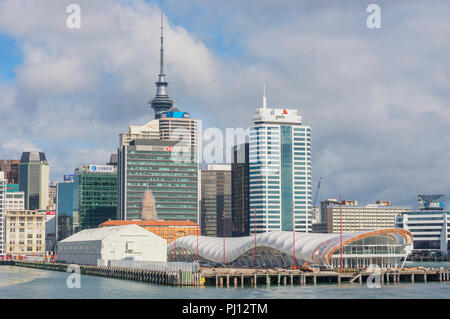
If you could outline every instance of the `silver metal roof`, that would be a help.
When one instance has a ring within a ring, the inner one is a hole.
[[[257,248],[263,246],[272,248],[289,255],[293,255],[294,243],[293,233],[285,231],[275,231],[255,235],[243,237],[229,237],[225,238],[225,263],[232,262],[250,250],[255,248],[255,239]],[[299,233],[295,232],[295,249],[296,259],[306,261],[309,263],[319,264],[328,266],[329,257],[335,250],[340,248],[340,233]],[[198,236],[198,250],[199,256],[211,261],[219,263],[223,263],[223,238],[219,237]],[[373,236],[385,235],[390,237],[395,236],[403,236],[406,250],[412,249],[412,234],[402,229],[396,228],[392,229],[345,233],[343,233],[342,240],[344,245],[362,238]],[[172,251],[175,247],[187,249],[195,253],[197,249],[197,236],[186,236],[178,239],[168,245],[168,252]]]

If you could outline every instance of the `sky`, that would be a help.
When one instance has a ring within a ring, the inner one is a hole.
[[[165,61],[169,95],[179,107],[203,122],[203,128],[248,128],[252,123],[253,115],[262,102],[262,87],[265,82],[268,107],[298,109],[304,124],[312,127],[313,185],[314,194],[319,177],[323,178],[318,199],[335,198],[354,199],[363,204],[389,199],[393,204],[415,206],[417,194],[443,193],[449,196],[450,142],[450,66],[449,61],[450,5],[449,1],[347,1],[343,2],[286,0],[282,4],[274,0],[245,1],[175,0],[155,1],[133,0],[0,0],[0,158],[17,159],[23,151],[43,150],[49,162],[52,181],[61,181],[64,174],[72,173],[76,166],[83,163],[106,163],[111,153],[116,152],[120,133],[127,131],[129,124],[144,124],[155,116],[147,102],[154,97],[159,64],[159,27],[161,10],[164,16],[165,32]],[[381,28],[368,29],[366,7],[372,3],[378,4],[381,10]],[[67,28],[67,7],[74,2],[81,7],[81,28]]]

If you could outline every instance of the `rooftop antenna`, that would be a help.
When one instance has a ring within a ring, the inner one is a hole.
[[[164,28],[163,23],[163,13],[161,10],[161,35],[160,40],[161,38],[160,58],[160,75],[164,75],[164,51],[163,42],[164,38],[163,31]]]
[[[265,82],[263,85],[263,109],[266,109],[267,107],[267,102],[265,90]]]

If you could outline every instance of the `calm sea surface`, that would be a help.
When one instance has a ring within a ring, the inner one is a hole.
[[[75,299],[82,298],[140,298],[163,299],[171,298],[192,299],[200,298],[223,299],[240,298],[244,299],[263,298],[277,299],[290,298],[425,298],[450,298],[450,283],[441,283],[435,282],[411,284],[407,283],[392,283],[384,285],[380,288],[369,289],[366,285],[344,283],[339,286],[335,284],[327,284],[288,287],[273,285],[269,287],[263,286],[255,288],[248,287],[242,288],[222,288],[208,287],[204,288],[192,287],[176,287],[162,286],[125,280],[112,279],[92,276],[81,276],[81,288],[68,288],[66,283],[69,273],[57,272],[10,266],[0,266],[0,298],[52,298]],[[421,265],[419,262],[414,265]]]

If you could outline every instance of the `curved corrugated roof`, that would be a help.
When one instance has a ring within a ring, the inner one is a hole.
[[[340,248],[340,233],[295,233],[295,249],[296,259],[305,261],[316,264],[329,265],[329,258],[333,252]],[[269,247],[275,249],[288,255],[292,255],[294,247],[293,238],[293,233],[284,231],[276,231],[272,232],[262,233],[256,235],[256,247]],[[231,237],[225,238],[225,262],[228,263],[233,261],[255,247],[255,236],[248,236],[244,237]],[[404,238],[406,245],[409,250],[412,248],[412,236],[409,232],[399,228],[373,231],[367,231],[347,233],[343,233],[342,240],[344,246],[359,239],[374,236],[400,236]],[[198,236],[198,251],[200,256],[206,259],[219,263],[223,262],[223,238],[217,237]],[[197,249],[197,236],[186,236],[180,238],[168,245],[168,252],[172,251],[175,247],[187,249],[195,253]]]

